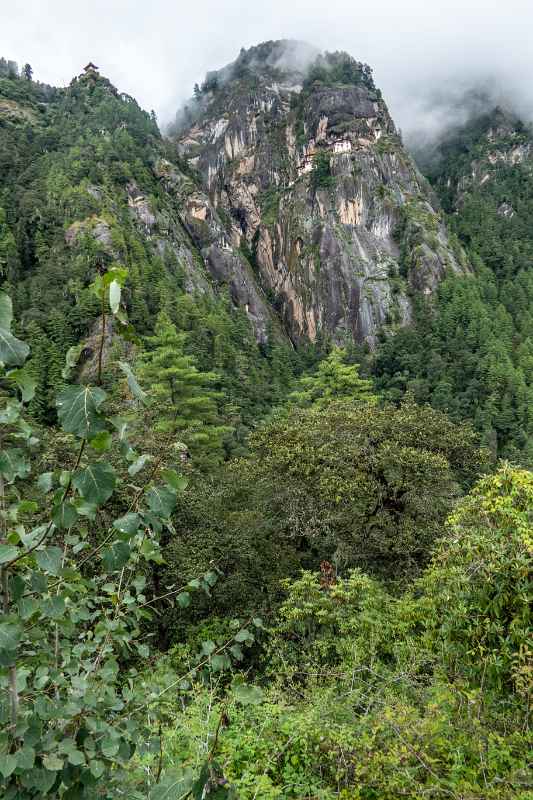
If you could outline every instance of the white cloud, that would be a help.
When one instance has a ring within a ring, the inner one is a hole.
[[[234,59],[242,46],[247,47],[268,39],[285,38],[303,39],[325,50],[345,49],[358,59],[369,63],[399,125],[406,130],[426,123],[425,99],[431,92],[486,79],[505,88],[533,118],[533,62],[530,56],[533,15],[533,0],[401,0],[383,0],[371,3],[352,0],[304,0],[225,0],[59,0],[29,0],[9,4],[1,11],[0,54],[20,62],[31,62],[38,80],[65,86],[90,58],[120,89],[134,95],[145,109],[154,108],[163,122],[171,118],[180,102],[190,94],[194,81],[201,81],[207,70],[217,68]]]

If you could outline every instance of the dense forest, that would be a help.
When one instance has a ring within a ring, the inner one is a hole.
[[[443,281],[435,305],[422,303],[417,307],[415,324],[384,344],[375,362],[375,369],[378,385],[390,399],[400,398],[405,391],[412,391],[418,402],[428,402],[455,420],[471,420],[492,453],[529,467],[533,466],[533,274],[531,268],[533,256],[533,163],[531,159],[532,132],[511,114],[496,108],[450,135],[440,146],[428,168],[429,176],[448,214],[449,225],[467,251],[473,274]]]
[[[426,171],[450,238],[468,269],[447,274],[432,295],[411,290],[412,316],[403,326],[385,327],[375,345],[318,332],[316,339],[294,344],[272,299],[266,336],[260,337],[226,281],[215,281],[183,209],[200,195],[200,178],[154,118],[90,66],[64,89],[33,81],[32,69],[0,58],[0,557],[2,613],[0,624],[0,794],[7,800],[126,798],[130,799],[349,800],[502,800],[531,798],[529,706],[531,695],[531,568],[533,484],[533,133],[510,113],[496,108],[445,136]],[[376,91],[369,68],[337,53],[313,62],[305,87]],[[312,200],[335,184],[320,152],[308,180]],[[401,246],[409,221],[403,216],[396,232]],[[197,95],[214,91],[210,76]],[[249,78],[243,53],[235,63]]]

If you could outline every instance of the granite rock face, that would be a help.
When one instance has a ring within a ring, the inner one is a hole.
[[[178,153],[197,177],[194,191],[181,189],[184,222],[216,282],[227,283],[235,300],[246,308],[259,337],[264,336],[272,306],[294,343],[325,334],[340,342],[348,337],[374,346],[379,332],[405,324],[410,318],[411,292],[431,294],[448,270],[459,272],[467,268],[463,252],[451,245],[434,196],[405,149],[369,69],[344,54],[321,56],[304,65],[289,57],[294,43],[272,42],[242,52],[236,62],[218,73],[211,73],[174,136]]]

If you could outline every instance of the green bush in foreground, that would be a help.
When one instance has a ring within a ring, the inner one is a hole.
[[[533,475],[505,465],[496,475],[483,479],[450,517],[447,534],[422,578],[402,597],[389,596],[377,582],[357,571],[335,581],[307,572],[286,585],[287,597],[271,627],[263,696],[246,705],[227,699],[216,681],[198,688],[194,702],[164,732],[166,758],[190,762],[203,749],[215,748],[222,782],[233,788],[240,800],[307,798],[355,800],[386,800],[451,797],[460,800],[530,799],[526,689],[531,680],[527,668],[527,559],[531,554]]]

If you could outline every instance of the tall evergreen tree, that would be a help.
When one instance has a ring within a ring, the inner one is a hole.
[[[30,359],[27,366],[28,371],[36,381],[36,386],[35,393],[29,404],[29,412],[38,422],[43,423],[47,422],[48,410],[48,387],[47,370],[49,358],[48,345],[46,336],[43,330],[34,320],[28,323],[25,331],[26,339],[30,347]]]
[[[373,404],[377,403],[378,398],[374,391],[372,381],[364,379],[359,376],[359,368],[357,364],[346,364],[346,351],[335,346],[328,357],[321,362],[313,375],[302,377],[296,390],[288,398],[297,405],[323,407],[334,400],[348,399],[352,401],[356,400]]]
[[[218,406],[223,394],[214,388],[220,377],[212,372],[203,372],[197,369],[194,358],[184,353],[186,334],[179,333],[166,314],[162,311],[158,317],[154,335],[146,339],[147,352],[141,358],[140,376],[148,385],[153,401],[151,413],[156,421],[153,429],[175,436],[185,444],[189,450],[195,465],[201,468],[207,468],[221,462],[224,454],[223,441],[231,429],[221,423]]]

